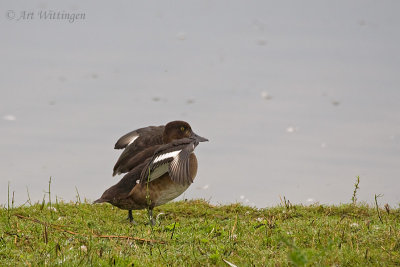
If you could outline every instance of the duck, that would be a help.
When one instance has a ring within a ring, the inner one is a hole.
[[[182,121],[171,121],[165,125],[157,126],[149,126],[132,131],[119,138],[114,147],[116,149],[124,149],[117,161],[113,169],[113,176],[119,174],[126,173],[120,181],[106,190],[94,203],[102,203],[107,202],[121,209],[128,210],[128,218],[130,222],[135,223],[133,219],[132,210],[148,209],[148,215],[151,223],[154,225],[153,212],[154,207],[162,205],[174,199],[186,191],[188,187],[192,184],[196,176],[198,167],[198,162],[194,151],[199,143],[208,141],[209,140],[194,133],[189,123]]]
[[[146,159],[154,154],[155,150],[162,144],[167,144],[175,138],[180,138],[189,133],[183,133],[175,130],[180,126],[190,131],[191,129],[190,125],[183,121],[172,121],[166,125],[154,126],[150,126],[137,129],[126,134],[119,138],[114,147],[114,149],[124,149],[117,161],[113,169],[113,176],[128,172],[141,163]],[[128,210],[128,217],[129,221],[133,222],[132,210]]]

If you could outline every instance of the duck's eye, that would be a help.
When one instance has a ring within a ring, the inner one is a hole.
[[[183,133],[185,131],[185,127],[181,126],[183,127],[180,127],[180,129]]]

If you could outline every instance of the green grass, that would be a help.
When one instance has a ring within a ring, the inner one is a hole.
[[[337,206],[314,205],[310,206],[300,206],[288,204],[270,208],[258,209],[235,204],[223,206],[214,206],[202,200],[171,202],[154,210],[155,217],[158,213],[157,225],[153,227],[145,223],[148,221],[146,210],[133,212],[138,225],[132,225],[126,220],[127,212],[115,208],[108,204],[94,205],[79,202],[63,203],[46,203],[30,205],[14,208],[6,206],[0,209],[0,266],[31,265],[73,265],[161,266],[171,265],[176,266],[227,266],[226,260],[238,266],[284,266],[288,265],[297,266],[331,266],[400,265],[400,209],[379,209],[380,220],[376,207],[349,204]],[[127,237],[132,237],[158,241],[151,242],[136,240]],[[113,235],[122,237],[103,237],[105,235]]]

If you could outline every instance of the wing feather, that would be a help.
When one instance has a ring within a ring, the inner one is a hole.
[[[175,182],[180,184],[185,185],[189,184],[193,182],[190,177],[190,155],[194,150],[198,143],[196,140],[189,138],[182,139],[176,140],[170,143],[160,147],[155,153],[147,166],[143,169],[141,177],[141,182],[146,182],[151,181],[160,177],[164,174],[168,173],[171,179]]]
[[[163,144],[163,133],[165,126],[148,126],[150,127],[141,128],[126,134],[119,139],[115,145],[115,149],[121,149],[125,148],[118,159],[114,167],[113,172],[113,176],[121,173],[128,172],[137,165],[132,165],[132,159],[136,156],[148,149],[154,146]],[[137,160],[134,160],[135,164],[137,164]]]
[[[185,146],[177,156],[173,158],[172,162],[170,163],[169,174],[172,180],[180,184],[185,185],[189,184],[192,182],[190,176],[189,168],[190,160],[190,155],[194,150],[195,146],[194,143],[189,143],[189,144]]]

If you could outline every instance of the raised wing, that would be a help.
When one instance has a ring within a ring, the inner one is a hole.
[[[114,168],[114,174],[126,173],[134,169],[137,165],[141,164],[144,160],[152,157],[157,149],[158,149],[163,145],[155,145],[151,147],[149,147],[135,154],[133,153],[126,158],[123,162],[116,167],[118,168]]]
[[[140,159],[145,159],[152,156],[154,152],[158,147],[153,148],[155,149],[149,149],[152,147],[163,144],[163,136],[164,126],[148,126],[150,127],[141,128],[131,132],[123,136],[119,139],[115,145],[115,149],[120,149],[125,148],[115,164],[113,171],[113,177],[117,174],[128,172],[138,164]],[[143,152],[146,155],[138,155]]]
[[[119,139],[116,143],[114,149],[120,149],[125,148],[130,145],[137,139],[137,143],[141,143],[140,140],[141,139],[145,138],[146,139],[156,136],[161,136],[161,140],[164,129],[164,126],[149,126],[147,127],[141,128],[130,132],[119,138]]]
[[[175,182],[180,184],[185,185],[189,184],[193,182],[190,176],[190,155],[194,150],[198,143],[195,139],[189,138],[182,139],[176,140],[168,144],[161,146],[155,153],[150,161],[145,167],[142,172],[141,177],[141,183],[145,182],[144,183],[152,181],[160,177],[166,173],[169,173],[170,178]]]

